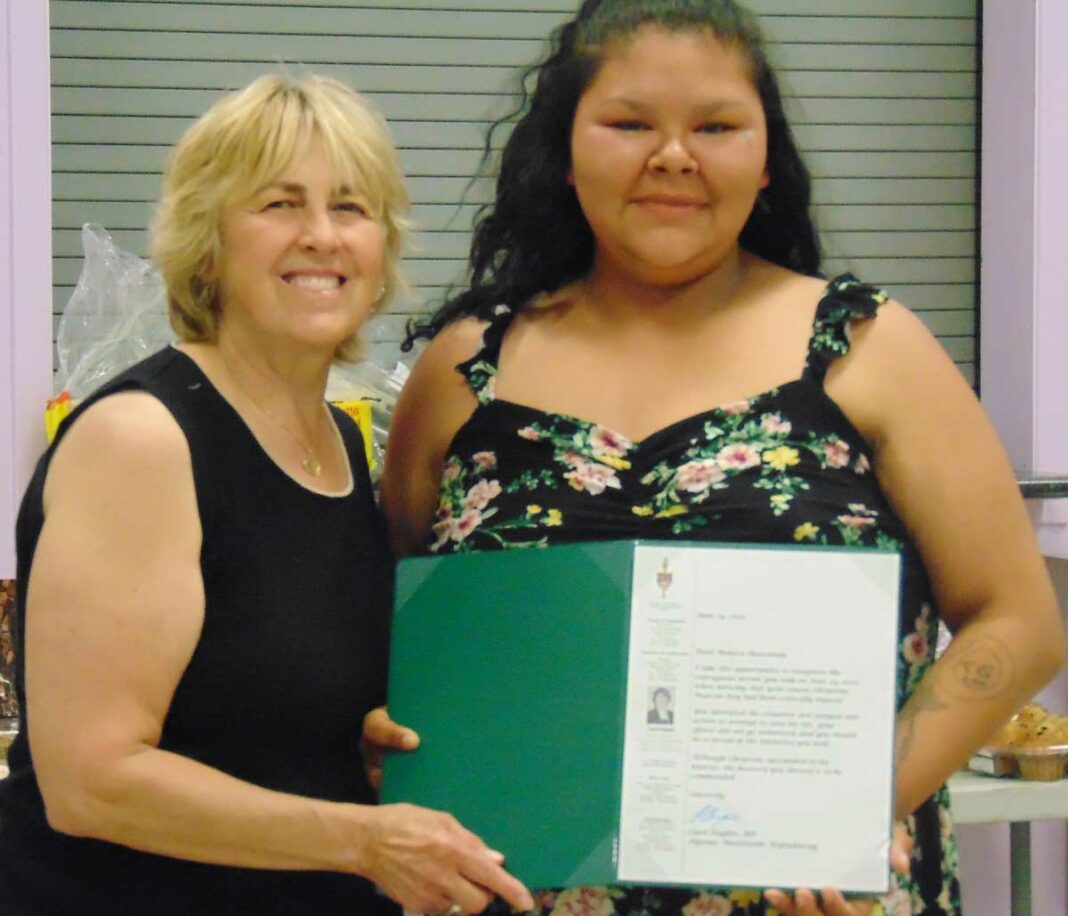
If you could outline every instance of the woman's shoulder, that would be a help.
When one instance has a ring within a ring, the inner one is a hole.
[[[431,371],[436,372],[454,370],[457,365],[476,356],[484,344],[485,332],[491,327],[491,322],[475,317],[466,317],[451,323],[441,330],[423,349],[416,363],[417,370],[422,367],[424,372]]]
[[[86,405],[66,432],[62,446],[73,444],[79,448],[91,447],[107,450],[147,452],[171,449],[184,441],[184,437],[172,413],[155,394],[141,388],[124,388],[112,392]]]
[[[95,455],[104,454],[120,460],[125,456],[134,455],[141,459],[172,452],[176,449],[186,448],[184,435],[172,413],[157,396],[141,388],[124,388],[110,393],[86,405],[71,421],[57,450],[86,451]]]
[[[159,399],[144,390],[127,389],[114,392],[88,405],[74,420],[54,449],[45,486],[45,502],[50,502],[59,492],[63,499],[88,487],[98,490],[112,490],[125,498],[137,498],[139,494],[151,499],[184,480],[191,483],[191,460],[188,442],[173,415]]]
[[[468,416],[477,400],[463,368],[471,363],[485,347],[484,335],[492,323],[473,317],[467,317],[449,324],[427,344],[419,355],[401,394],[394,420],[397,430],[391,427],[391,446],[395,431],[404,430],[409,417],[424,435],[430,427],[449,426],[456,422],[456,418]]]

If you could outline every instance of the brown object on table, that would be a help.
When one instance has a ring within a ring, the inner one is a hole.
[[[1068,766],[1068,717],[1052,714],[1041,704],[1029,703],[1018,711],[1011,719],[991,737],[986,749],[978,756],[989,759],[989,770],[984,767],[984,771],[999,775],[1014,775],[1017,771],[1025,780],[1042,781],[1055,781],[1065,777]]]
[[[1058,781],[1064,777],[1068,760],[1068,744],[1059,746],[1043,748],[1039,747],[1018,749],[1016,755],[1016,761],[1023,779],[1033,781]]]
[[[1045,781],[1057,780],[1065,776],[1065,769],[1068,764],[1068,718],[1055,715],[1048,715],[1031,727],[1031,733],[1026,743],[1015,749],[1022,776],[1026,779]]]

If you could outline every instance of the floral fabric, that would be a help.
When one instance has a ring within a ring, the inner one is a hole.
[[[495,397],[494,387],[501,343],[513,314],[503,306],[486,330],[482,350],[460,366],[480,404],[455,437],[443,467],[439,504],[426,547],[430,553],[545,546],[582,541],[641,538],[861,546],[902,551],[904,567],[898,662],[899,709],[933,663],[938,617],[924,569],[903,525],[878,488],[867,443],[822,388],[826,370],[848,350],[851,321],[873,319],[886,295],[846,274],[829,283],[818,307],[802,377],[734,404],[721,405],[667,426],[636,443],[608,428],[580,418],[546,412]],[[766,916],[772,912],[757,890],[602,887],[542,891],[536,914],[562,916],[661,916]],[[951,829],[947,791],[943,788],[908,820],[917,845],[910,877],[897,880],[882,903],[886,914],[960,914],[956,848]]]

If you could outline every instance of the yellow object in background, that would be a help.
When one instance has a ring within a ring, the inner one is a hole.
[[[332,405],[342,410],[351,417],[357,423],[364,441],[366,456],[369,470],[375,470],[376,464],[372,449],[373,434],[372,421],[372,406],[371,401],[363,399],[349,400],[332,401]]]
[[[45,425],[46,439],[49,444],[53,441],[60,424],[73,409],[74,403],[68,391],[63,391],[55,398],[48,401],[45,413]]]

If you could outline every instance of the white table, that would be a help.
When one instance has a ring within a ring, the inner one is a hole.
[[[998,778],[972,772],[961,772],[953,776],[949,782],[954,820],[957,824],[1010,823],[1011,904],[1013,916],[1031,916],[1031,874],[1030,821],[1046,819],[1068,819],[1068,779],[1051,782],[1038,782],[1009,778]]]

